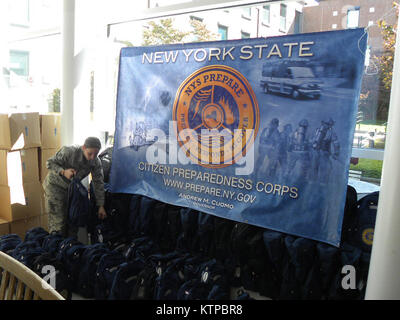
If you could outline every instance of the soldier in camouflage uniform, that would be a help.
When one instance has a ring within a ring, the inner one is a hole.
[[[45,194],[45,204],[49,219],[49,232],[59,232],[64,236],[76,236],[79,229],[68,224],[67,216],[68,198],[68,188],[72,178],[75,177],[81,180],[91,173],[97,205],[99,208],[98,213],[99,219],[103,219],[107,216],[104,207],[104,181],[102,165],[100,160],[97,156],[101,148],[101,144],[98,138],[90,137],[85,140],[84,146],[66,146],[60,149],[52,158],[48,159],[46,164],[49,171],[43,183]]]

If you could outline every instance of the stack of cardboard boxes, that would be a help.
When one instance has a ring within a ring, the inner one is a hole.
[[[0,218],[9,222],[9,231],[24,237],[26,230],[40,225],[41,203],[41,188],[39,180],[38,159],[38,148],[41,147],[39,113],[17,113],[10,115],[1,115],[2,141],[0,153],[0,161],[2,169],[0,175]]]
[[[9,201],[9,196],[8,191],[6,187],[8,183],[5,152],[9,147],[11,143],[10,138],[10,131],[8,119],[7,115],[0,114],[0,236],[6,234],[10,232],[9,222],[3,218],[3,211],[4,203]]]
[[[41,140],[42,144],[40,149],[39,147],[39,174],[41,185],[46,177],[48,171],[46,165],[47,160],[55,155],[57,151],[61,148],[61,139],[60,130],[61,118],[59,114],[46,114],[40,116]],[[48,230],[48,215],[45,209],[44,196],[42,192],[42,204],[41,225],[44,229]]]
[[[42,177],[40,167],[46,156],[42,151],[42,139],[47,143],[48,137],[52,135],[46,125],[41,129],[41,118],[45,117],[47,122],[47,117],[57,118],[59,127],[59,115],[40,116],[39,113],[16,113],[10,115],[0,114],[0,234],[15,233],[19,235],[23,238],[27,230],[42,225],[42,218],[44,209],[43,204],[43,189],[41,183]],[[46,144],[44,150],[48,150],[50,145],[52,148],[55,144]],[[59,128],[55,135],[59,136]]]

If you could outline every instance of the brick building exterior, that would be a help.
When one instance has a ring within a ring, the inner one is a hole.
[[[382,37],[377,22],[382,19],[391,24],[395,24],[397,19],[392,4],[393,0],[320,0],[318,6],[307,7],[303,8],[304,19],[303,24],[303,32],[314,32],[340,30],[349,28],[360,27],[369,27],[368,31],[369,35],[369,43],[371,54],[377,55],[382,54]]]

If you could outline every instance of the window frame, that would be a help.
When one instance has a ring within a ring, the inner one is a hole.
[[[9,52],[9,61],[10,65],[9,69],[19,76],[21,77],[25,77],[25,78],[29,77],[30,65],[30,53],[29,51],[21,50],[17,50],[11,49]],[[12,67],[12,62],[11,60],[12,54],[18,54],[22,55],[23,54],[26,58],[26,74],[22,74],[22,75],[17,73],[15,68]]]
[[[248,32],[241,30],[241,39],[247,39],[251,37],[251,34]],[[243,37],[243,35],[247,35],[247,37]]]
[[[222,35],[221,34],[219,31],[220,31],[220,27],[222,29],[225,29],[226,33],[226,38],[224,39],[221,38],[220,40],[228,40],[228,27],[220,23],[216,24],[218,25],[218,34]]]
[[[265,26],[270,26],[271,20],[271,8],[270,4],[266,4],[268,5],[263,5],[262,10],[263,14],[262,19],[262,24],[267,25]],[[265,18],[266,15],[264,14],[268,13],[268,17],[267,22]],[[268,9],[265,8],[268,7]]]
[[[279,25],[279,29],[282,31],[286,31],[287,29],[287,5],[284,3],[280,3],[280,12],[279,16],[280,18]],[[284,16],[282,15],[283,11],[284,11]],[[284,23],[284,27],[283,25]],[[283,9],[284,7],[284,10]]]
[[[251,7],[244,7],[243,9],[242,7],[242,12],[241,16],[242,18],[247,20],[251,20],[252,12]],[[246,11],[249,10],[249,12]]]
[[[195,2],[186,4],[179,7],[175,5],[155,8],[150,8],[145,12],[138,13],[136,18],[128,17],[124,20],[122,16],[108,18],[107,25],[108,27],[112,25],[124,22],[128,22],[151,19],[162,18],[174,15],[187,14],[194,14],[198,12],[204,12],[216,10],[222,10],[225,14],[236,8],[241,8],[249,4],[249,1],[234,0],[228,3],[227,1],[221,0],[215,0],[211,2],[207,0],[198,0]],[[352,147],[352,157],[366,158],[369,159],[383,160],[384,149],[377,149]],[[296,2],[296,0],[270,0],[267,5],[283,5],[287,8],[288,3]],[[261,6],[267,3],[264,1],[253,1],[250,5],[257,6]],[[218,27],[220,26],[229,29],[224,25],[218,22]],[[278,28],[280,32],[285,32],[288,30],[282,30]],[[261,19],[261,23],[265,25],[263,19]],[[227,30],[227,40],[229,31]]]
[[[360,23],[360,8],[359,6],[355,6],[357,7],[349,8],[347,11],[347,16],[346,27],[347,29],[351,29],[358,28]],[[351,12],[357,12],[357,24],[358,25],[349,27],[349,13]]]

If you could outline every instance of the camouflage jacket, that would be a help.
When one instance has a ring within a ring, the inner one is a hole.
[[[80,180],[91,174],[92,178],[96,200],[96,204],[99,206],[104,206],[104,179],[102,165],[100,160],[97,156],[94,160],[87,160],[84,155],[81,146],[64,146],[51,158],[48,159],[46,165],[49,171],[44,181],[43,186],[48,193],[51,193],[54,189],[56,190],[60,188],[67,190],[70,182],[71,181],[59,174],[61,171],[67,169],[72,168],[76,170],[76,175],[74,176]]]

